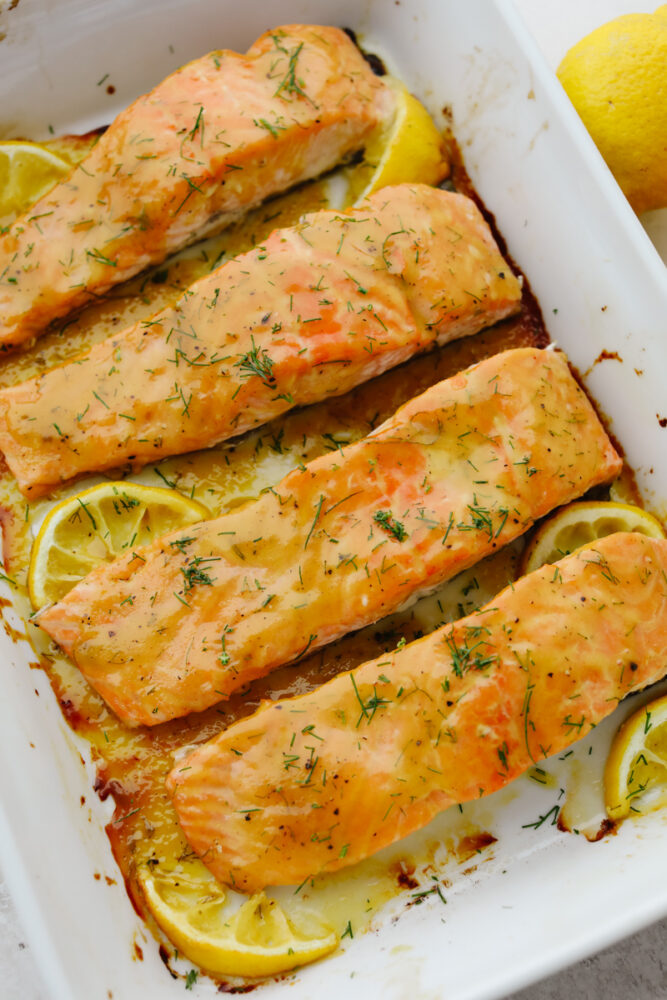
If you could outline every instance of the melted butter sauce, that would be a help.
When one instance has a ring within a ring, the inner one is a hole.
[[[331,645],[293,667],[282,668],[206,712],[149,729],[130,730],[121,724],[57,647],[31,623],[26,624],[28,635],[70,727],[89,742],[97,768],[96,790],[102,799],[113,794],[116,810],[106,831],[136,909],[150,921],[135,877],[138,866],[150,859],[171,860],[191,854],[163,785],[177,753],[205,741],[225,727],[255,710],[262,700],[304,693],[343,671],[393,648],[403,638],[409,641],[484,604],[515,576],[520,542],[491,557],[407,609]],[[166,460],[131,476],[135,480],[175,488],[202,501],[215,516],[248,501],[298,465],[365,435],[414,395],[455,372],[500,350],[527,345],[544,346],[548,340],[537,305],[527,289],[521,314],[493,328],[417,358],[345,395],[292,413],[234,441],[209,450]],[[378,912],[400,894],[399,905],[417,905],[433,894],[443,900],[457,878],[493,856],[494,806],[482,801],[444,812],[425,829],[353,867],[312,881],[299,888],[284,887],[271,892],[297,924],[316,917],[349,938],[371,927]],[[330,187],[317,181],[270,202],[219,236],[189,249],[161,267],[140,276],[14,356],[0,360],[0,385],[14,384],[54,366],[173,301],[185,287],[230,257],[251,248],[274,228],[293,224],[302,213],[326,206]],[[42,517],[54,502],[101,479],[93,476],[60,489],[36,503],[27,504],[6,469],[0,470],[0,499],[6,571],[16,583],[15,607],[26,623],[31,612],[25,588],[31,541]],[[563,810],[569,829],[595,827],[587,790],[599,787],[598,761],[590,773],[582,769],[573,786],[587,791],[569,793]],[[556,789],[564,782],[538,766],[522,779]],[[460,163],[453,184],[469,193]],[[516,793],[510,788],[493,801],[501,804]],[[131,473],[125,467],[109,475],[115,479]]]

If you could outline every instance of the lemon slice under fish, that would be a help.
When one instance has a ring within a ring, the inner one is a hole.
[[[346,169],[349,188],[348,199],[350,203],[359,201],[381,188],[389,185],[407,182],[436,185],[449,175],[450,168],[442,137],[428,111],[407,89],[400,81],[387,77],[386,82],[396,92],[396,112],[390,124],[377,128],[367,143],[363,163]]]
[[[655,538],[665,537],[665,530],[660,522],[645,510],[636,506],[609,501],[577,501],[563,507],[541,525],[534,534],[522,556],[521,569],[522,574],[530,573],[546,563],[557,561],[581,546],[613,533],[621,531],[636,531]]]
[[[114,482],[109,481],[80,492],[58,503],[46,516],[32,546],[28,577],[28,588],[32,605],[37,609],[60,599],[91,570],[101,563],[109,561],[170,531],[204,519],[210,514],[206,507],[174,490],[122,481]]]

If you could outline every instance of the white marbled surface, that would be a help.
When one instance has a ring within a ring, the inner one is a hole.
[[[667,1000],[667,918],[629,938],[538,983],[512,995],[507,1000],[592,1000]],[[635,0],[515,0],[516,5],[551,66],[555,68],[568,48],[588,31],[619,14],[654,9],[655,3],[644,4]],[[5,1000],[49,1000],[48,984],[43,982],[37,961],[2,880],[0,872],[0,996]],[[667,262],[667,209],[643,221]]]

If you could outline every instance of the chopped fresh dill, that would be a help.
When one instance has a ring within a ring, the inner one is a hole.
[[[385,511],[381,510],[374,513],[373,518],[374,522],[380,526],[386,533],[401,543],[409,536],[401,522],[394,518],[390,511]]]
[[[252,346],[251,350],[242,355],[238,361],[233,366],[239,368],[242,378],[259,377],[267,388],[274,389],[276,385],[276,380],[273,374],[274,362],[265,348],[258,348],[251,337]]]

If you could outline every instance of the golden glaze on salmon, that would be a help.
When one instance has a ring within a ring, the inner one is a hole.
[[[228,51],[215,51],[182,67],[119,115],[86,158],[69,175],[20,217],[0,239],[0,348],[7,349],[39,333],[51,321],[68,314],[149,265],[162,261],[172,252],[220,228],[268,196],[325,171],[362,146],[375,125],[391,118],[395,102],[391,90],[372,72],[354,43],[336,27],[292,25],[272,30],[259,38],[244,56]]]
[[[667,542],[631,533],[608,537],[522,579],[496,596],[491,605],[398,650],[341,675],[311,694],[277,702],[234,725],[177,763],[167,781],[184,835],[219,880],[249,893],[273,884],[299,884],[312,875],[353,864],[429,822],[441,809],[494,792],[541,759],[559,752],[592,730],[626,695],[660,679],[667,671]]]
[[[191,286],[175,305],[96,346],[80,358],[22,384],[0,391],[0,447],[25,496],[34,496],[53,485],[81,473],[131,463],[138,466],[161,457],[203,448],[256,426],[293,407],[337,395],[428,348],[476,332],[517,310],[522,288],[498,250],[486,223],[470,198],[422,185],[402,185],[377,192],[363,207],[346,212],[325,211],[306,216],[298,226],[273,232],[264,244],[231,261]]]
[[[588,401],[570,373],[563,354],[519,348],[492,357],[414,397],[367,438],[295,470],[256,501],[226,515],[165,536],[154,543],[91,572],[64,599],[41,614],[38,623],[64,648],[94,687],[126,723],[151,725],[209,706],[259,676],[403,606],[524,532],[539,516],[619,474],[621,463]]]

